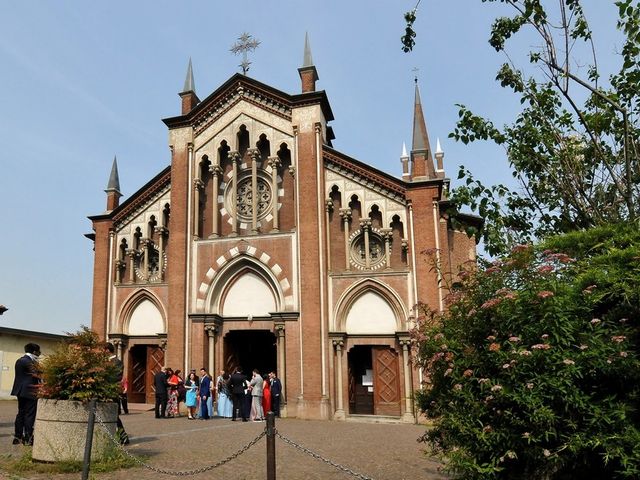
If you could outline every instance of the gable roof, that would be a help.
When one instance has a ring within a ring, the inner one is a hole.
[[[320,104],[325,118],[327,122],[334,119],[333,114],[325,91],[319,91],[290,95],[252,78],[236,73],[217,89],[191,110],[187,114],[163,119],[163,121],[170,129],[193,126],[195,137],[202,132],[222,115],[240,101],[244,100],[283,118],[290,121],[292,108],[308,105]]]

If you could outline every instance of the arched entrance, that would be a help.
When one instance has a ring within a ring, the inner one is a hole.
[[[224,369],[229,372],[239,365],[249,377],[252,370],[257,368],[262,375],[272,370],[276,370],[277,365],[276,346],[276,337],[270,330],[232,330],[224,338]]]

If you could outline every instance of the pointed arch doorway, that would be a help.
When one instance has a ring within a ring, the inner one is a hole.
[[[239,365],[249,378],[253,369],[258,369],[262,376],[270,371],[275,371],[277,366],[277,359],[276,336],[269,330],[232,330],[227,333],[224,338],[224,367],[227,372],[231,372]]]

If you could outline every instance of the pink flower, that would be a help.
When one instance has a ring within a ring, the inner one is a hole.
[[[541,273],[549,273],[554,271],[554,267],[550,265],[543,265],[538,268],[538,272]]]
[[[597,286],[595,285],[591,285],[583,289],[582,293],[588,295],[592,293],[595,288],[597,288]]]
[[[481,305],[481,309],[488,309],[493,307],[501,303],[502,299],[497,297],[489,300],[488,300]]]
[[[512,336],[508,338],[509,342],[517,343],[521,341],[521,338],[517,336]]]
[[[528,350],[522,350],[518,352],[519,355],[524,356],[528,356],[532,355],[532,352]]]
[[[469,369],[468,369],[463,372],[463,376],[469,378],[467,377],[471,377],[473,374],[473,370]]]
[[[533,389],[534,385],[533,383],[529,382],[530,383],[526,383],[526,388],[529,389]]]
[[[446,377],[449,376],[452,372],[453,370],[450,368],[449,368],[444,372],[444,376]]]
[[[619,354],[621,357],[626,358],[628,356],[627,352],[623,351],[622,350]]]
[[[455,384],[454,386],[454,390],[461,391],[463,387],[462,384]]]
[[[612,335],[611,340],[617,343],[620,343],[624,341],[627,337],[623,335],[618,335],[620,336],[613,336]]]
[[[478,378],[478,383],[481,384],[488,383],[489,381],[489,379],[487,378],[480,378],[479,380]]]
[[[531,349],[536,350],[547,350],[551,348],[552,347],[548,344],[536,344],[532,346]]]
[[[497,343],[491,343],[489,346],[489,350],[495,352],[495,351],[499,351],[501,348],[499,344]]]
[[[491,387],[491,391],[495,392],[500,391],[504,388],[500,385],[498,384]]]
[[[570,359],[564,359],[563,362],[566,365],[574,365],[575,363],[576,362]]]
[[[488,433],[492,431],[492,427],[490,425],[486,425],[488,426],[483,427],[483,433]]]
[[[542,340],[547,340],[549,337],[549,335],[547,334],[543,334],[541,337]]]
[[[546,457],[548,457],[552,454],[551,453],[548,449],[544,449],[543,451],[543,455]]]
[[[539,298],[543,299],[554,296],[554,293],[550,291],[541,291],[537,293],[538,298]]]
[[[495,341],[496,337],[492,335],[488,336],[486,339],[489,341]]]
[[[585,350],[588,349],[588,346],[584,344],[580,344],[578,348],[581,350]]]
[[[596,325],[602,322],[601,321],[601,320],[597,318],[593,318],[590,322],[592,325]]]
[[[619,321],[619,323],[624,324],[628,322],[628,319],[626,318],[621,318]]]
[[[503,364],[502,368],[505,369],[507,369],[511,367],[511,365],[509,364]]]

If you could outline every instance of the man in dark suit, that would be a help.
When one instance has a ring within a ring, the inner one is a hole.
[[[270,388],[271,394],[271,409],[275,414],[278,418],[280,415],[280,407],[282,388],[281,382],[279,378],[278,379],[276,373],[277,372],[273,371],[269,373]]]
[[[168,399],[168,388],[166,372],[166,367],[162,367],[161,370],[154,375],[155,397],[155,418],[166,418],[166,411]]]
[[[233,408],[232,421],[235,421],[237,417],[242,416],[244,422],[249,421],[243,406],[247,377],[242,372],[241,368],[238,367],[231,376],[229,382],[233,400]]]
[[[21,442],[26,445],[33,445],[33,429],[35,421],[37,405],[37,386],[40,382],[37,373],[37,360],[40,354],[40,346],[34,343],[29,343],[24,346],[25,355],[17,360],[15,366],[15,377],[11,395],[16,396],[18,400],[18,412],[15,421],[15,427],[13,443],[15,445]]]

